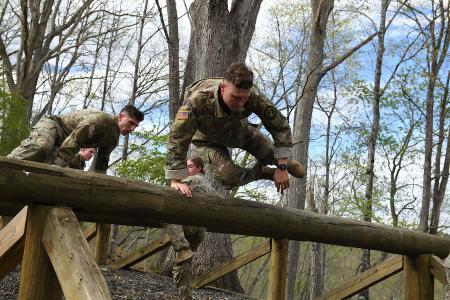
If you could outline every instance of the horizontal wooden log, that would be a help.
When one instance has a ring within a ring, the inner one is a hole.
[[[28,204],[40,204],[72,207],[82,221],[101,222],[107,219],[114,224],[137,225],[150,227],[160,222],[208,227],[208,231],[309,241],[353,247],[365,248],[406,255],[416,255],[422,253],[434,254],[442,258],[448,256],[450,249],[450,240],[445,238],[412,231],[344,218],[319,215],[309,212],[238,199],[217,197],[200,193],[195,194],[192,198],[187,198],[175,190],[163,186],[94,173],[90,173],[33,162],[21,161],[0,157],[0,188],[2,192],[0,203],[0,215],[5,214],[2,209],[15,209]]]
[[[237,256],[230,261],[226,262],[222,265],[209,272],[198,277],[193,281],[192,286],[195,288],[201,288],[233,271],[238,269],[268,253],[270,253],[270,240],[266,240],[261,244]]]
[[[101,299],[106,300],[112,299],[106,282],[99,268],[95,262],[93,254],[83,234],[75,214],[68,208],[52,208],[48,214],[43,232],[42,241],[56,273],[64,293],[65,299],[72,300],[80,299],[93,300]]]
[[[352,296],[365,289],[370,287],[379,282],[403,270],[403,256],[394,256],[362,273],[359,274],[351,279],[347,282],[340,286],[326,293],[317,300],[337,300],[346,299]]]
[[[115,269],[126,268],[136,264],[156,253],[170,245],[170,239],[168,234],[164,234],[163,236],[151,242],[145,246],[139,249],[127,256],[119,259],[111,263],[110,262],[110,267]]]

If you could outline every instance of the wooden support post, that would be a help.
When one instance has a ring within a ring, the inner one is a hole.
[[[153,241],[147,245],[137,250],[131,254],[114,262],[110,264],[111,267],[116,269],[125,268],[129,267],[143,260],[165,248],[170,245],[170,239],[168,234],[165,234],[158,239]]]
[[[287,267],[288,247],[289,239],[271,239],[271,264],[269,278],[269,285],[267,299],[270,300],[284,300],[285,298],[286,279]]]
[[[432,300],[434,296],[434,280],[433,276],[430,272],[430,255],[419,255],[414,257],[410,257],[404,256],[404,293],[405,299],[412,300]]]
[[[0,279],[2,278],[17,266],[22,260],[25,236],[26,221],[27,215],[27,207],[24,207],[0,232]]]
[[[85,238],[75,215],[71,209],[67,208],[52,208],[48,214],[44,229],[42,240],[56,273],[64,293],[65,299],[108,300],[112,299],[106,282],[99,268],[95,262],[93,254]]]
[[[94,223],[89,226],[89,227],[85,229],[83,233],[85,237],[88,242],[90,241],[96,236],[97,232],[97,224]]]
[[[239,255],[231,260],[227,262],[215,269],[205,274],[203,274],[194,280],[192,284],[193,288],[201,288],[214,281],[231,272],[236,270],[241,267],[265,255],[270,252],[270,239],[257,246]]]
[[[95,247],[95,259],[98,265],[105,265],[108,257],[108,254],[110,239],[111,224],[97,224],[97,235]]]
[[[28,210],[26,232],[23,258],[21,271],[19,293],[18,299],[23,300],[33,299],[36,300],[61,299],[62,295],[61,289],[57,278],[48,256],[42,243],[42,237],[45,220],[50,207],[40,206],[29,206]]]

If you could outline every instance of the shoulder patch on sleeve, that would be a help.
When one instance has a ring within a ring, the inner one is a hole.
[[[266,108],[265,112],[265,116],[270,120],[274,119],[276,117],[277,111],[275,107],[271,106],[270,106]]]
[[[188,119],[188,115],[191,110],[186,106],[184,105],[182,106],[181,106],[176,115],[176,120],[186,120]]]

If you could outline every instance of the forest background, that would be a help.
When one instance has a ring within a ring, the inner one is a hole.
[[[212,1],[149,1],[92,0],[76,1],[18,1],[0,0],[0,155],[6,155],[26,137],[30,129],[44,114],[58,114],[84,108],[95,108],[114,113],[129,102],[145,112],[145,120],[135,133],[122,139],[110,160],[109,174],[164,185],[165,144],[171,120],[180,104],[185,86],[202,77],[221,75],[225,64],[243,59],[254,71],[258,88],[272,100],[289,121],[293,130],[295,158],[308,166],[308,178],[291,182],[292,186],[285,195],[277,194],[272,182],[260,181],[231,191],[236,197],[323,213],[449,236],[450,207],[446,191],[450,166],[449,69],[450,17],[448,0],[350,0]],[[306,243],[290,243],[287,299],[307,299],[317,296],[385,259],[389,254],[365,250]],[[110,256],[125,255],[160,235],[160,229],[134,228],[113,225]],[[266,297],[268,259],[262,258],[240,270],[231,288],[258,298]],[[360,295],[367,300],[372,290],[377,299],[398,299],[402,297],[402,276],[398,275]],[[257,244],[263,239],[254,237],[230,236],[235,256]],[[149,271],[164,270],[164,256],[147,260],[137,267]],[[255,159],[236,149],[231,155],[241,166],[251,166]],[[435,295],[443,299],[449,292],[438,286]],[[217,32],[217,40],[208,42],[205,32]],[[259,124],[260,120],[252,115],[250,122]]]

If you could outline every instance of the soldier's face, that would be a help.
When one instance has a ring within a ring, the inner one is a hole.
[[[96,151],[96,149],[94,148],[83,148],[81,149],[80,150],[80,154],[84,161],[88,161],[95,155]]]
[[[224,102],[228,108],[232,111],[238,111],[242,110],[248,99],[250,95],[250,89],[241,89],[237,88],[234,84],[224,79],[221,85],[221,95]]]
[[[140,122],[133,117],[129,116],[128,115],[123,113],[119,113],[118,120],[118,124],[120,131],[122,135],[126,135],[134,131],[139,124]]]
[[[196,166],[191,160],[188,160],[187,164],[188,174],[189,176],[193,176],[202,173],[201,171],[201,167]]]

